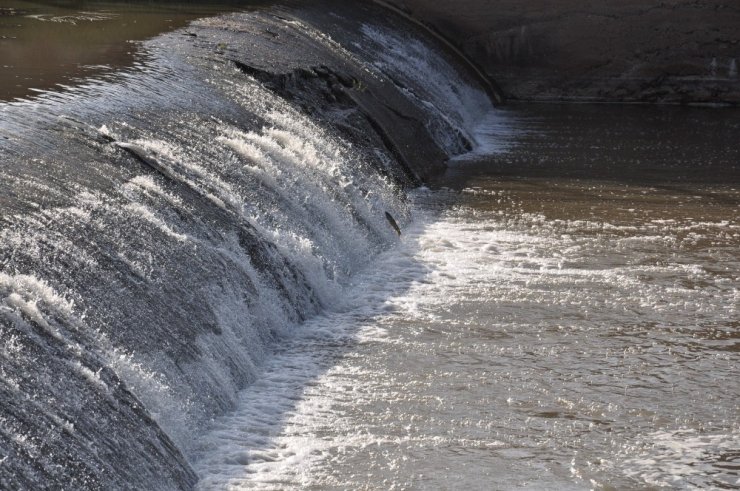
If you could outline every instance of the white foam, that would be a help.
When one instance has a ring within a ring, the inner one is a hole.
[[[623,232],[589,220],[548,220],[537,214],[500,215],[458,206],[437,217],[423,214],[404,232],[402,243],[356,277],[337,308],[306,323],[300,333],[282,343],[280,351],[268,359],[256,383],[241,394],[237,412],[217,421],[192,456],[203,489],[295,489],[307,487],[364,488],[417,487],[441,482],[460,469],[432,469],[424,478],[410,474],[426,465],[419,458],[411,465],[402,460],[410,453],[450,448],[450,455],[471,466],[485,455],[487,469],[498,469],[500,482],[514,482],[508,466],[520,460],[535,461],[543,453],[556,460],[573,448],[588,455],[596,471],[580,457],[572,458],[570,478],[536,469],[521,478],[533,489],[579,489],[597,486],[604,475],[651,485],[690,485],[704,471],[717,471],[718,455],[737,447],[737,432],[720,434],[665,432],[647,436],[641,445],[645,452],[628,458],[604,451],[598,425],[587,421],[609,422],[611,418],[648,424],[638,415],[587,390],[583,382],[568,384],[549,375],[532,378],[532,369],[550,373],[550,360],[572,376],[570,363],[592,363],[595,373],[600,365],[590,352],[605,344],[599,339],[624,318],[631,329],[632,322],[685,324],[691,315],[719,319],[728,316],[726,301],[738,292],[720,284],[704,291],[677,287],[671,277],[712,280],[704,268],[685,264],[639,265],[615,256],[644,246],[639,242],[623,243],[624,251],[613,252]],[[598,374],[611,384],[629,379],[619,391],[640,390],[656,373],[669,378],[671,370],[643,361],[667,348],[648,343],[604,356],[623,359],[622,365]],[[479,380],[496,379],[495,393],[480,393],[479,397],[504,397],[501,408],[473,399],[466,408],[453,394],[434,389],[448,379],[465,379],[465,367],[490,372]],[[550,405],[578,417],[554,420],[540,432],[526,409]],[[435,366],[389,363],[384,353],[414,358],[430,350],[427,359],[446,367],[457,355],[459,372],[438,372]],[[522,332],[521,342],[465,342],[468,330],[483,330],[507,338]],[[540,343],[539,330],[572,330],[579,335]],[[631,232],[648,235],[648,242],[677,231],[668,223],[659,235],[649,223]],[[490,309],[494,322],[473,309],[469,318],[450,316],[470,301],[480,309]],[[611,437],[617,446],[630,443],[631,433],[617,428]],[[481,429],[477,437],[457,434],[458,422]],[[690,467],[696,458],[705,462],[699,471]],[[709,369],[718,374],[722,357]],[[439,329],[447,334],[438,338],[429,332]],[[645,280],[646,273],[658,276],[658,280]],[[421,189],[419,198],[435,194]],[[358,473],[382,469],[371,476]]]
[[[734,478],[729,475],[728,469],[736,468],[740,446],[740,429],[731,434],[709,434],[688,428],[671,431],[659,431],[648,433],[630,448],[631,452],[625,457],[626,474],[645,482],[650,486],[693,489],[701,489],[708,478],[716,477],[714,484],[729,488],[740,486],[740,477],[736,472]]]
[[[370,268],[359,273],[341,291],[328,311],[302,324],[300,329],[281,341],[277,352],[267,358],[256,381],[241,394],[237,411],[217,421],[192,452],[193,464],[202,479],[200,485],[204,489],[234,489],[243,486],[278,489],[290,482],[295,486],[310,479],[311,462],[322,454],[322,450],[338,443],[324,441],[308,434],[290,432],[293,425],[302,427],[317,414],[326,414],[321,396],[316,398],[304,397],[304,392],[316,383],[321,384],[337,356],[374,329],[374,318],[396,308],[392,296],[423,277],[425,271],[415,263],[413,245],[427,218],[422,216],[404,231],[404,242],[397,247],[380,255]],[[374,442],[373,437],[359,435],[350,444],[368,445]],[[295,481],[286,481],[286,475]]]

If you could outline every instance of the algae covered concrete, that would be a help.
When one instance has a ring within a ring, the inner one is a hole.
[[[653,2],[634,0],[441,0],[394,0],[395,4],[435,28],[450,39],[497,81],[509,99],[517,100],[694,103],[723,103],[740,104],[740,77],[737,72],[740,61],[740,3],[719,0],[682,1],[672,0]]]

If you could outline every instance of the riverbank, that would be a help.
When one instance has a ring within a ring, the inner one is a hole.
[[[501,0],[490,1],[472,0],[433,2],[426,0],[393,0],[395,4],[433,26],[450,39],[497,81],[508,99],[523,101],[634,102],[683,104],[740,104],[740,79],[738,73],[740,58],[740,8],[717,0],[694,2],[674,0],[648,6],[644,2],[605,0],[594,2],[570,0],[560,2]]]

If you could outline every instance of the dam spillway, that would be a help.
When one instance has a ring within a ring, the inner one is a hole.
[[[575,104],[516,104],[493,108],[479,72],[421,24],[378,5],[321,0],[278,6],[262,1],[241,12],[188,13],[184,3],[105,3],[105,13],[76,12],[79,8],[6,0],[27,10],[0,7],[0,59],[27,37],[60,30],[91,45],[79,60],[108,60],[110,67],[76,67],[90,78],[16,87],[10,93],[38,95],[0,105],[0,489],[559,489],[736,489],[740,440],[738,311],[740,284],[740,113],[732,109]],[[112,26],[119,39],[145,39],[152,28],[168,32],[107,56],[96,52],[95,26]],[[141,11],[176,6],[144,29],[126,27]],[[7,30],[14,24],[46,26],[38,31]]]
[[[2,488],[191,488],[198,479],[188,462],[192,437],[213,418],[234,408],[238,392],[253,381],[271,346],[302,328],[300,324],[338,301],[349,279],[399,239],[384,215],[388,212],[402,226],[411,219],[406,190],[444,169],[446,159],[472,149],[474,121],[492,109],[486,95],[454,60],[437,50],[420,29],[378,7],[327,3],[294,9],[275,7],[205,19],[145,43],[145,56],[137,65],[110,78],[0,106],[0,211],[0,325],[3,347],[0,443],[3,453],[0,477]]]

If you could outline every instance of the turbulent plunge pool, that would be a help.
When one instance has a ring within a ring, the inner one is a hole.
[[[734,488],[740,484],[740,402],[738,316],[740,260],[738,146],[725,139],[738,130],[738,113],[677,109],[523,106],[507,110],[481,127],[478,139],[490,142],[485,153],[456,160],[439,184],[413,193],[416,217],[399,244],[356,278],[337,309],[312,320],[271,357],[258,381],[242,394],[239,410],[217,423],[196,451],[202,488],[259,489],[556,489]]]

